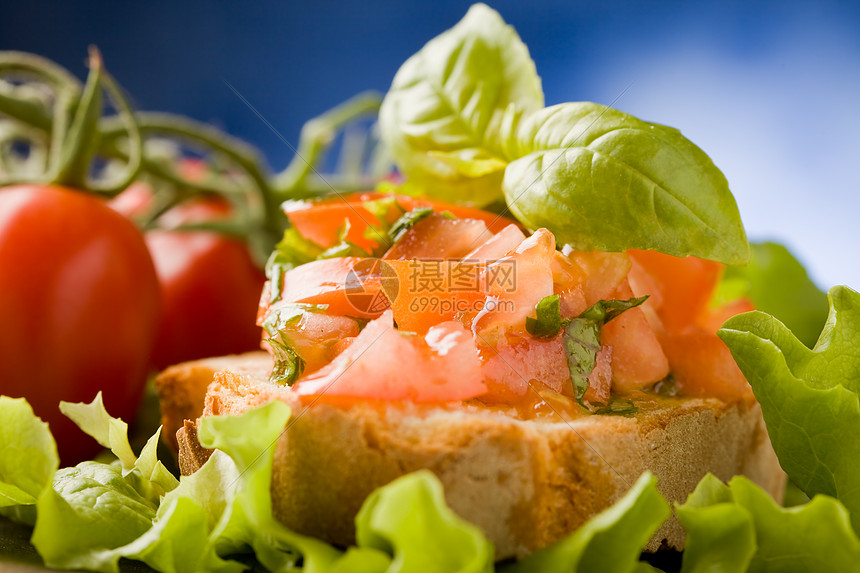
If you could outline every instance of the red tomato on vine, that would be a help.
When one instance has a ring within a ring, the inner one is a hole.
[[[261,334],[255,323],[257,308],[265,277],[263,272],[254,262],[244,242],[224,234],[211,231],[173,229],[181,225],[218,221],[231,216],[231,206],[219,197],[199,196],[174,207],[159,218],[160,228],[145,232],[145,240],[154,262],[162,292],[162,309],[152,360],[154,366],[159,369],[181,362],[205,357],[236,353],[259,349]],[[135,184],[113,201],[110,206],[131,217],[146,207],[152,196],[146,184]]]
[[[64,461],[77,461],[94,455],[101,447],[85,437],[58,409],[59,401],[89,401],[102,389],[106,406],[113,415],[132,420],[140,402],[159,314],[159,289],[154,267],[139,229],[94,196],[56,186],[31,184],[0,189],[0,395],[26,396],[38,415],[49,422]]]

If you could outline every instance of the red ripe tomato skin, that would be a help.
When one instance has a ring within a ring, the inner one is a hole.
[[[101,448],[58,411],[59,401],[91,401],[101,389],[108,412],[131,423],[136,412],[146,379],[159,309],[159,290],[154,268],[140,232],[133,224],[96,198],[57,186],[31,185],[0,189],[0,394],[27,398],[37,414],[49,423],[65,465],[88,459]]]
[[[155,230],[145,233],[145,240],[153,260],[161,287],[162,309],[151,365],[160,370],[177,363],[208,357],[245,352],[260,349],[261,329],[255,325],[258,304],[265,280],[264,273],[254,263],[243,242],[213,232],[169,230],[180,225],[216,220],[229,216],[231,208],[227,202],[214,197],[202,197],[191,200],[171,209],[158,220],[166,230]],[[130,218],[146,209],[153,197],[150,187],[143,183],[135,183],[110,202],[110,207]],[[182,165],[187,169],[196,167],[192,162]]]
[[[154,261],[162,291],[162,312],[152,359],[153,364],[158,370],[183,361],[260,349],[261,330],[255,323],[258,305],[265,280],[264,274],[253,262],[243,243],[214,233],[197,231],[152,231],[146,234],[146,243]]]

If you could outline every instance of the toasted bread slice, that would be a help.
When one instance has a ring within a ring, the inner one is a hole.
[[[744,474],[780,500],[785,479],[770,445],[758,404],[750,402],[725,403],[715,399],[687,398],[660,399],[643,405],[634,417],[590,415],[564,420],[556,417],[523,421],[497,409],[464,404],[431,406],[407,403],[361,402],[345,405],[324,399],[311,404],[301,401],[288,389],[265,381],[271,362],[265,353],[255,353],[235,358],[189,363],[166,370],[158,379],[159,392],[165,404],[165,434],[178,429],[180,462],[184,473],[194,472],[208,456],[196,440],[196,424],[178,418],[240,413],[275,398],[293,406],[293,417],[276,445],[272,489],[274,511],[279,520],[292,529],[345,547],[354,542],[354,516],[369,493],[399,476],[423,468],[431,469],[444,483],[447,502],[460,515],[481,527],[495,546],[497,559],[520,557],[553,543],[620,498],[645,469],[657,475],[661,492],[670,501],[684,501],[707,471],[724,480],[738,474]],[[674,517],[660,528],[645,549],[683,548],[685,534]],[[203,403],[179,405],[186,396],[198,397],[204,371],[214,373]],[[180,390],[184,384],[194,384],[194,391]]]

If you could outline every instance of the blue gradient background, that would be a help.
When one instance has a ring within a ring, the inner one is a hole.
[[[860,289],[860,192],[857,173],[860,158],[860,4],[854,2],[730,2],[704,7],[685,2],[547,2],[528,7],[525,2],[492,2],[528,45],[543,81],[548,104],[584,99],[607,104],[630,85],[615,107],[649,120],[672,125],[704,149],[727,176],[752,239],[777,239],[789,245],[823,288],[844,283]],[[108,66],[134,97],[139,108],[178,112],[213,123],[259,146],[277,170],[285,165],[292,153],[222,83],[228,79],[290,142],[296,142],[301,123],[363,89],[386,90],[399,65],[433,36],[453,25],[466,11],[470,2],[439,1],[418,3],[371,1],[350,4],[337,2],[179,3],[161,1],[138,3],[29,1],[0,3],[0,49],[29,50],[52,58],[83,77],[87,44],[99,45]]]

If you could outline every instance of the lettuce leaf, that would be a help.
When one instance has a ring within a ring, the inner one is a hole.
[[[654,570],[650,566],[638,561],[643,548],[654,533],[670,514],[669,506],[656,487],[657,478],[647,471],[637,481],[624,497],[612,506],[594,517],[568,537],[517,562],[502,568],[502,573],[526,573],[530,572],[553,573],[589,572],[628,573]]]
[[[827,296],[811,279],[803,266],[785,246],[773,242],[751,243],[751,255],[749,265],[741,267],[727,267],[715,297],[715,305],[742,297],[748,298],[758,310],[774,316],[789,328],[808,348],[814,345],[825,323],[828,313]]]
[[[160,436],[160,427],[149,439],[142,450],[140,456],[135,456],[128,438],[128,426],[123,420],[110,416],[104,407],[102,393],[100,391],[90,404],[78,403],[60,402],[60,410],[90,436],[116,456],[122,468],[122,475],[127,477],[150,501],[157,501],[159,497],[177,486],[178,481],[157,458],[157,448]]]
[[[0,513],[17,521],[33,525],[36,515],[28,509],[35,505],[42,492],[49,488],[53,476],[59,465],[59,460],[56,445],[47,424],[39,419],[25,399],[0,396],[0,479]]]
[[[443,486],[433,474],[425,470],[406,475],[373,492],[364,503],[356,518],[357,542],[360,548],[371,548],[392,555],[393,561],[385,573],[487,573],[493,571],[494,548],[478,528],[457,516],[445,503]]]
[[[89,569],[108,572],[118,572],[118,561],[122,554],[115,550],[137,538],[149,529],[156,514],[157,502],[146,498],[123,475],[120,465],[84,461],[76,467],[60,469],[54,477],[52,489],[46,490],[37,503],[37,516],[32,542],[48,567],[68,569]]]
[[[324,542],[292,533],[274,519],[272,514],[270,488],[274,446],[290,415],[289,407],[277,400],[238,416],[220,416],[203,418],[199,432],[200,441],[205,447],[218,448],[198,471],[181,479],[179,486],[165,496],[149,531],[118,551],[124,556],[140,560],[160,571],[210,571],[229,572],[245,570],[244,564],[229,559],[233,555],[254,552],[258,561],[269,570],[284,570],[298,567],[301,562],[306,573],[326,572],[341,553]]]
[[[860,542],[852,528],[847,509],[833,497],[819,495],[805,505],[787,509],[778,506],[764,490],[743,476],[736,476],[726,485],[709,473],[700,483],[685,504],[676,506],[678,517],[687,532],[687,542],[683,558],[682,573],[696,573],[733,571],[802,573],[812,571],[827,573],[854,570],[860,558]]]
[[[106,413],[100,392],[90,404],[74,404],[61,402],[60,409],[85,431],[117,456],[115,463],[84,462],[74,467],[61,469],[53,477],[52,487],[43,492],[36,503],[37,515],[32,541],[48,566],[59,568],[82,568],[111,572],[118,571],[118,560],[125,555],[122,547],[138,538],[151,527],[161,497],[179,483],[158,460],[156,453],[160,429],[148,440],[139,457],[134,454],[128,439],[126,423]]]
[[[772,317],[759,311],[738,315],[727,321],[718,333],[728,346],[739,366],[750,383],[761,406],[771,441],[783,468],[795,484],[809,496],[824,494],[836,497],[848,508],[856,527],[860,526],[860,440],[854,439],[860,429],[860,403],[857,398],[860,387],[860,294],[846,287],[835,287],[828,293],[831,310],[822,334],[812,351],[799,341],[786,326]]]

